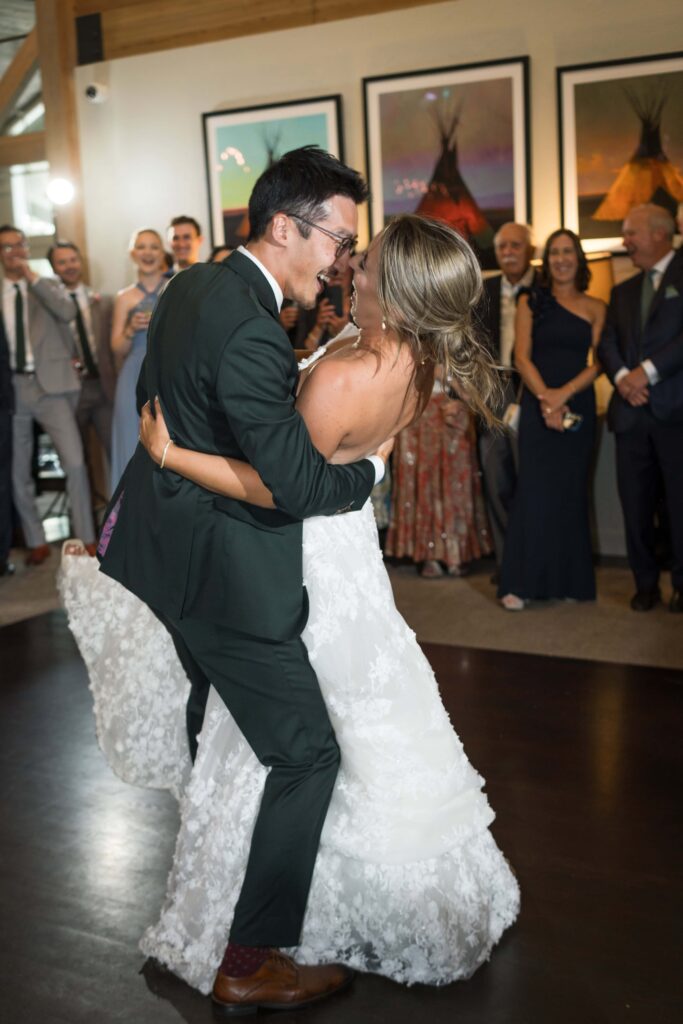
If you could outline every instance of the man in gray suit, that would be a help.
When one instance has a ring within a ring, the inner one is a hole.
[[[108,459],[110,458],[112,420],[116,375],[114,360],[110,342],[113,301],[111,296],[97,294],[83,282],[82,260],[78,247],[71,241],[57,241],[50,249],[47,255],[53,269],[72,299],[76,313],[75,318],[68,324],[60,323],[61,331],[66,332],[65,345],[75,345],[78,356],[76,367],[81,379],[81,387],[76,413],[77,422],[84,442],[88,426],[92,424]]]
[[[13,496],[28,548],[27,564],[38,565],[51,554],[36,505],[31,469],[33,445],[33,419],[37,420],[51,438],[65,473],[74,529],[92,555],[95,550],[95,536],[87,471],[75,414],[81,383],[74,365],[77,353],[73,344],[67,344],[59,324],[69,324],[77,314],[73,303],[60,284],[39,278],[28,265],[28,248],[24,234],[12,225],[2,225],[0,229],[0,259],[4,273],[2,288],[2,313],[9,351],[14,394],[12,469]]]
[[[9,557],[12,538],[11,456],[11,443],[12,433],[11,424],[14,399],[8,347],[2,317],[0,317],[0,577],[13,575],[15,568]]]

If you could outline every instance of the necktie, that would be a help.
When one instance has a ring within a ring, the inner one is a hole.
[[[645,327],[652,302],[655,293],[654,282],[655,271],[651,269],[644,274],[641,292],[640,317],[641,335]]]
[[[76,310],[76,326],[86,371],[89,378],[96,378],[99,376],[90,346],[81,311],[76,293],[71,292],[71,297],[74,302]]]
[[[23,297],[19,284],[15,284],[15,372],[20,373],[25,372],[26,360],[26,353],[24,328]]]

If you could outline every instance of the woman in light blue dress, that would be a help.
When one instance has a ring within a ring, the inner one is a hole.
[[[163,276],[165,268],[163,241],[154,229],[140,229],[131,238],[130,255],[138,270],[138,282],[118,292],[114,307],[111,346],[120,367],[115,396],[112,431],[111,476],[110,484],[112,493],[136,447],[139,428],[139,419],[136,407],[136,385],[146,350],[148,325],[157,299],[166,280]]]

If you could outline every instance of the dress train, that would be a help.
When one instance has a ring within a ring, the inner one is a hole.
[[[435,678],[411,631],[397,611],[379,547],[371,503],[358,512],[307,520],[304,525],[304,573],[311,613],[303,637],[318,677],[342,753],[342,764],[321,839],[300,946],[292,952],[303,963],[338,961],[406,983],[443,984],[472,975],[519,912],[519,888],[489,829],[494,815],[482,790],[483,781],[469,763],[441,702]],[[140,948],[200,991],[208,994],[223,953],[246,864],[251,834],[265,774],[218,695],[211,691],[196,764],[190,775],[184,731],[185,680],[165,630],[145,605],[98,571],[92,558],[65,558],[60,586],[71,625],[89,671],[100,744],[117,773],[136,784],[166,786],[181,795],[181,823],[161,919],[144,934]],[[101,622],[94,637],[89,633],[93,615]]]

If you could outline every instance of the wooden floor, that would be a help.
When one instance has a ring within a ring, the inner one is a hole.
[[[486,778],[488,795],[498,814],[493,833],[518,874],[522,890],[522,915],[488,962],[470,981],[441,989],[405,988],[376,977],[360,976],[348,993],[306,1011],[266,1016],[283,1024],[564,1024],[676,1024],[683,1019],[680,954],[683,947],[683,884],[681,879],[683,691],[681,673],[433,645],[426,648],[452,718],[472,762]],[[0,629],[0,751],[4,795],[0,856],[2,896],[0,1019],[8,1024],[151,1024],[211,1022],[210,1001],[143,961],[136,942],[160,906],[173,848],[178,813],[169,795],[130,788],[112,776],[96,746],[85,672],[60,611]]]

